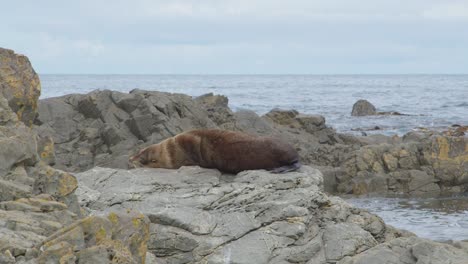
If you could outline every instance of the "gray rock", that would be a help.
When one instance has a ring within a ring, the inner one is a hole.
[[[143,147],[156,143],[181,132],[199,128],[220,128],[267,136],[275,136],[293,144],[299,152],[303,162],[335,167],[344,160],[345,154],[352,149],[354,144],[360,144],[359,140],[338,134],[332,129],[326,126],[324,117],[316,115],[303,115],[296,111],[274,110],[262,117],[251,111],[243,110],[234,113],[229,109],[227,97],[209,94],[194,99],[185,95],[164,93],[152,91],[134,90],[129,94],[106,90],[93,92],[83,95],[71,95],[55,98],[48,98],[39,102],[39,115],[35,129],[40,136],[50,138],[54,143],[54,151],[44,154],[44,161],[53,164],[57,168],[73,172],[86,170],[96,166],[116,168],[126,168],[128,157]],[[39,142],[50,142],[50,141],[39,138]],[[345,140],[351,144],[344,144]]]
[[[424,263],[439,264],[451,263],[456,264],[463,264],[467,263],[468,257],[468,251],[457,248],[447,244],[439,243],[416,237],[406,237],[404,238],[398,238],[386,243],[381,244],[357,255],[352,257],[347,257],[338,262],[338,264],[363,264],[374,263],[391,264],[395,263],[414,264],[420,264]]]
[[[148,248],[155,257],[168,263],[284,263],[289,262],[304,263],[308,261],[319,263],[338,261],[348,255],[354,255],[385,241],[386,237],[397,237],[402,234],[391,228],[387,229],[380,218],[355,208],[338,198],[329,197],[322,192],[323,184],[321,172],[304,165],[299,171],[282,174],[272,174],[264,170],[242,172],[236,175],[222,174],[216,170],[195,167],[183,167],[178,170],[156,169],[145,169],[123,170],[104,168],[96,168],[76,175],[83,192],[78,191],[79,198],[91,211],[98,212],[136,208],[146,215],[151,221]]]
[[[78,255],[78,264],[95,263],[111,263],[110,259],[112,259],[112,257],[111,252],[108,251],[106,247],[100,246],[94,246],[96,247],[92,247],[81,250]]]
[[[345,172],[336,179],[338,192],[361,194],[373,193],[390,194],[404,193],[411,195],[431,194],[436,195],[443,191],[457,192],[466,190],[468,162],[465,157],[468,153],[468,138],[437,135],[429,137],[423,137],[421,141],[411,140],[405,142],[397,141],[389,143],[366,145],[352,152],[346,157],[346,161],[341,164],[341,169]]]
[[[326,228],[323,235],[323,239],[325,250],[325,254],[328,261],[337,261],[347,256],[353,256],[377,245],[378,243],[370,233],[364,230],[359,226],[355,224],[341,223],[339,224],[331,225]]]
[[[96,165],[121,168],[127,165],[128,156],[144,145],[155,143],[186,130],[216,126],[209,117],[204,107],[185,95],[135,90],[128,94],[105,90],[103,91],[95,91],[85,95],[71,95],[55,98],[48,98],[39,102],[39,114],[35,129],[42,137],[50,136],[55,143],[55,167],[69,171],[82,171],[91,168]]]
[[[362,100],[358,100],[353,106],[351,114],[353,116],[362,116],[375,115],[377,114],[375,106],[370,103],[369,101],[361,99]]]

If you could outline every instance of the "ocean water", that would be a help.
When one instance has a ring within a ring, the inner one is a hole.
[[[233,110],[248,109],[263,114],[274,108],[295,109],[302,113],[323,115],[331,126],[341,132],[358,133],[352,131],[379,126],[381,130],[367,133],[397,134],[401,135],[417,127],[439,128],[457,124],[468,124],[468,75],[40,75],[42,90],[41,98],[53,97],[73,93],[86,93],[96,89],[108,89],[127,92],[135,88],[187,94],[193,96],[197,96],[211,92],[228,96],[230,106]],[[375,105],[378,111],[397,111],[410,116],[387,116],[351,117],[352,106],[358,99],[366,99]]]
[[[346,200],[357,207],[366,209],[380,216],[386,223],[398,228],[408,230],[421,237],[440,241],[457,240],[468,240],[468,192],[467,194],[449,197],[425,198],[384,198],[380,197],[364,198],[351,198]]]

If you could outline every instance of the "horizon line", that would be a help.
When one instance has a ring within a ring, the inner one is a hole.
[[[275,75],[279,76],[290,75],[304,75],[319,76],[330,75],[328,76],[337,75],[343,75],[341,76],[350,75],[388,75],[386,76],[395,75],[468,75],[468,73],[39,73],[35,72],[39,75],[138,75],[142,76],[147,75],[154,75],[179,76],[183,75],[187,76],[214,75],[219,75],[217,76],[225,75],[229,76],[254,75],[268,75],[270,76]]]

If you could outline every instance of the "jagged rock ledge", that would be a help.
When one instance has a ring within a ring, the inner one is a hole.
[[[412,234],[387,225],[378,217],[366,211],[351,206],[340,198],[326,195],[322,190],[322,174],[317,170],[304,165],[299,171],[282,174],[272,174],[263,170],[242,172],[237,175],[222,174],[216,170],[195,167],[183,167],[178,170],[154,169],[143,169],[127,170],[104,168],[95,168],[75,175],[80,183],[77,193],[83,207],[99,212],[132,208],[139,210],[150,219],[150,237],[147,248],[155,257],[156,263],[354,263],[448,263],[464,263],[468,257],[468,243],[458,243],[457,247],[416,237]]]

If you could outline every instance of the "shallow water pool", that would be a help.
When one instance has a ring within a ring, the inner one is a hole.
[[[468,192],[467,194],[448,197],[426,198],[384,198],[380,197],[352,198],[344,198],[350,203],[357,207],[366,209],[380,216],[386,223],[398,228],[410,231],[421,237],[439,241],[456,240],[468,240]]]

